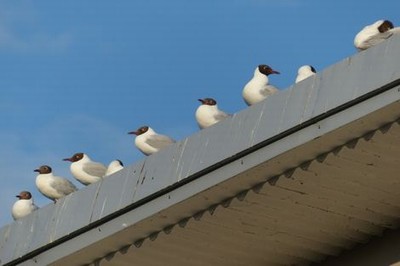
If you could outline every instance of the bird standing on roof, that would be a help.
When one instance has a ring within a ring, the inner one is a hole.
[[[135,144],[138,149],[144,154],[146,155],[150,155],[157,152],[161,149],[173,143],[175,143],[175,140],[167,136],[156,133],[153,129],[148,126],[143,126],[141,127],[135,131],[128,132],[128,134],[132,134],[136,135],[135,140]]]
[[[388,20],[379,20],[374,23],[366,26],[355,36],[354,43],[355,46],[359,51],[367,49],[382,42],[390,37],[396,33],[400,33],[400,28],[398,27],[394,28],[394,26],[392,22]]]
[[[246,84],[243,90],[242,94],[245,101],[247,105],[252,105],[265,99],[269,96],[277,92],[278,90],[277,88],[269,84],[268,76],[272,74],[281,74],[277,71],[273,70],[270,66],[266,65],[260,65],[255,69],[253,78]]]
[[[196,120],[198,124],[201,129],[206,128],[214,124],[219,122],[227,117],[229,117],[229,115],[222,111],[218,108],[216,100],[215,100],[211,98],[205,98],[203,99],[199,99],[197,100],[201,102],[201,104],[197,109],[195,113]]]
[[[107,170],[105,176],[107,176],[112,175],[112,174],[121,170],[124,168],[123,162],[117,159],[118,160],[115,160],[111,161],[107,168]]]
[[[72,162],[70,166],[70,170],[74,177],[80,182],[85,185],[88,185],[99,181],[103,178],[106,173],[107,167],[100,163],[92,161],[88,155],[84,153],[75,153],[72,157],[63,159],[64,161],[68,161]]]
[[[36,185],[39,191],[46,197],[56,202],[56,200],[61,198],[77,190],[76,186],[71,182],[63,177],[55,176],[52,171],[52,167],[44,165],[39,168],[34,170],[34,171],[39,173],[36,178]]]
[[[14,204],[11,211],[12,216],[14,220],[19,219],[29,214],[38,209],[38,207],[34,204],[32,196],[30,192],[28,191],[23,191],[18,195],[16,196],[18,199]]]
[[[298,73],[296,78],[295,83],[297,83],[315,74],[316,72],[315,68],[313,66],[309,65],[303,65],[298,69]]]

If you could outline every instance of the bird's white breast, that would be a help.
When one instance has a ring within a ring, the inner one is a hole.
[[[298,74],[295,81],[297,83],[315,74],[316,73],[312,72],[310,67],[306,66],[303,66],[299,69]]]
[[[204,105],[200,105],[197,109],[195,115],[196,119],[198,123],[201,128],[205,128],[210,126],[218,122],[218,121],[215,117],[217,113],[218,115],[219,110],[218,110],[217,106]]]
[[[70,170],[73,175],[77,180],[86,185],[94,183],[99,181],[103,178],[102,177],[91,175],[84,171],[83,168],[87,163],[91,163],[90,161],[86,161],[83,159],[79,160],[81,161],[73,162],[70,166]]]
[[[32,199],[25,199],[21,200],[18,200],[18,201],[14,203],[12,210],[12,215],[14,219],[18,219],[23,217],[29,214],[35,209]]]
[[[39,174],[36,179],[36,185],[39,191],[46,196],[53,199],[57,199],[64,196],[51,186],[52,182],[56,182],[56,181],[51,173],[49,174]]]
[[[136,137],[135,140],[135,144],[137,148],[145,154],[148,155],[152,154],[159,151],[160,150],[152,146],[147,143],[146,142],[147,138],[152,134],[149,134],[149,132],[147,132],[143,134]]]
[[[253,77],[245,86],[243,90],[242,95],[245,101],[248,105],[252,105],[263,100],[269,95],[264,93],[267,92],[268,88],[268,84],[269,80],[267,76],[261,73],[256,69],[256,70]],[[275,93],[272,90],[270,94],[271,94]]]
[[[121,164],[117,161],[112,161],[109,165],[106,172],[106,176],[110,175],[114,173],[123,169],[123,165],[122,167]]]

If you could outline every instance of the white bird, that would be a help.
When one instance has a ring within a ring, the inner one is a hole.
[[[298,69],[298,73],[296,78],[295,83],[297,83],[315,74],[316,72],[316,71],[313,66],[309,65],[303,65]]]
[[[393,23],[388,20],[379,20],[374,23],[366,26],[355,36],[354,43],[355,46],[359,51],[367,49],[382,42],[390,37],[394,34],[400,32],[400,27],[394,28]]]
[[[38,207],[34,204],[32,196],[30,192],[28,191],[21,191],[19,195],[15,196],[19,199],[13,204],[12,211],[11,213],[14,220],[19,219],[29,214],[38,209]]]
[[[243,90],[242,94],[245,101],[247,105],[252,105],[265,99],[269,96],[277,92],[278,90],[275,86],[269,85],[269,81],[268,76],[271,74],[280,74],[279,72],[274,70],[267,65],[260,65],[255,69],[253,78],[246,84]]]
[[[128,134],[132,134],[136,135],[135,142],[136,147],[144,154],[146,155],[150,155],[157,152],[161,149],[175,142],[176,141],[167,136],[156,133],[153,129],[147,126],[143,126],[136,130],[137,131],[128,132]]]
[[[70,158],[66,158],[62,160],[72,162],[70,166],[70,170],[74,177],[80,182],[85,185],[88,185],[100,181],[104,177],[106,173],[107,167],[100,163],[92,161],[88,155],[84,153],[76,153]]]
[[[206,128],[214,124],[219,122],[227,117],[229,117],[229,115],[222,111],[218,109],[217,103],[214,99],[210,98],[205,98],[203,99],[199,99],[197,100],[201,102],[201,104],[197,109],[195,113],[195,116],[198,124],[201,129]]]
[[[115,160],[111,161],[107,168],[107,170],[105,176],[108,176],[123,169],[124,167],[122,161],[118,160]]]
[[[77,190],[76,186],[71,182],[63,177],[55,176],[52,172],[52,167],[44,165],[39,168],[34,170],[34,171],[39,173],[36,178],[36,185],[39,191],[46,197],[56,202],[56,200],[61,198]]]

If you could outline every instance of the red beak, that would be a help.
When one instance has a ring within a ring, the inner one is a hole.
[[[72,158],[67,158],[63,159],[63,161],[68,161],[72,162]]]
[[[128,134],[137,135],[138,135],[140,134],[136,131],[130,131],[132,132],[128,132]]]

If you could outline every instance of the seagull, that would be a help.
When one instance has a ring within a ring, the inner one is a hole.
[[[38,207],[34,204],[32,196],[30,192],[28,191],[21,191],[19,195],[15,196],[19,199],[13,204],[12,211],[11,213],[14,220],[16,220],[26,216],[34,211],[38,209]]]
[[[36,178],[36,185],[39,191],[46,197],[56,202],[56,200],[61,198],[77,190],[76,186],[71,182],[65,178],[53,175],[51,166],[44,165],[39,168],[34,170],[34,171],[39,173]]]
[[[118,159],[116,160],[111,161],[107,168],[107,170],[105,176],[108,176],[123,169],[124,167],[123,162],[119,160]]]
[[[303,65],[298,69],[298,73],[296,78],[295,83],[297,83],[315,74],[316,72],[315,68],[313,66],[309,65]]]
[[[167,136],[156,133],[153,129],[148,126],[143,126],[136,130],[137,131],[128,132],[128,134],[132,134],[136,135],[135,142],[136,147],[144,154],[146,155],[150,155],[157,152],[161,149],[173,143],[175,143],[175,140]]]
[[[214,124],[219,122],[227,117],[229,117],[229,115],[222,111],[218,109],[217,103],[214,99],[210,98],[205,98],[203,99],[199,99],[197,100],[201,102],[201,104],[197,109],[195,115],[198,124],[201,129],[206,128]]]
[[[88,185],[99,181],[103,178],[106,173],[107,167],[100,163],[92,161],[87,154],[83,153],[76,153],[70,158],[66,158],[62,160],[72,162],[70,166],[70,170],[74,177],[80,182],[85,185]]]
[[[265,99],[269,96],[277,92],[279,90],[273,86],[268,84],[269,80],[267,75],[274,74],[281,74],[277,71],[273,70],[270,66],[266,65],[260,65],[255,69],[253,78],[246,84],[243,90],[242,94],[245,101],[247,105],[252,105]]]
[[[370,25],[365,26],[355,37],[354,42],[355,47],[360,51],[367,49],[382,42],[390,37],[394,34],[400,32],[400,27],[395,28],[392,22],[388,20],[379,20],[374,23]]]

